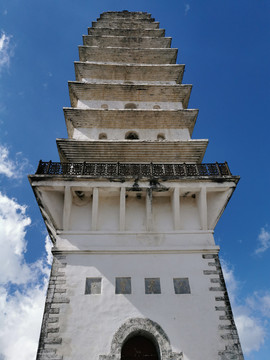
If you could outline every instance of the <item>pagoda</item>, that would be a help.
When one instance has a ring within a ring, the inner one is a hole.
[[[129,359],[168,360],[208,360],[243,359],[242,352],[219,260],[219,247],[214,243],[213,231],[240,178],[231,174],[227,163],[202,163],[208,140],[191,138],[199,110],[187,108],[192,86],[182,84],[184,65],[176,64],[177,49],[171,48],[171,39],[148,12],[104,12],[83,37],[83,46],[79,46],[79,61],[75,63],[76,81],[69,81],[70,107],[63,108],[69,139],[57,139],[60,162],[40,161],[36,174],[28,176],[53,244],[53,260],[36,360],[125,360]]]

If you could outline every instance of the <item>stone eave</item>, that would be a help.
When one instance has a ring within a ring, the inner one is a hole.
[[[155,19],[153,18],[152,17],[151,13],[138,11],[108,11],[101,13],[99,18],[97,19],[113,19],[111,18],[122,19],[124,14],[125,18],[125,19],[130,18],[134,18],[139,19],[144,18],[142,19],[154,19],[151,21],[155,21]]]
[[[41,182],[53,181],[58,180],[66,182],[67,181],[84,181],[88,179],[93,180],[94,179],[98,181],[106,181],[112,177],[99,177],[88,175],[65,175],[33,174],[29,174],[28,177],[31,186],[34,181]],[[217,177],[213,176],[190,176],[174,178],[170,178],[169,181],[178,182],[189,182],[187,183],[194,182],[209,182],[211,183],[216,182],[219,184],[225,182],[233,182],[237,185],[241,177],[237,175],[232,175],[230,176]],[[146,181],[153,177],[141,177],[139,178]],[[161,181],[165,181],[163,176],[159,178],[155,176],[154,179],[160,179]],[[127,178],[132,179],[136,179],[136,176],[127,176]],[[62,187],[62,184],[58,185]]]
[[[160,24],[161,23],[157,22],[150,18],[151,19],[142,19],[126,21],[122,19],[111,19],[113,20],[107,19],[101,19],[97,21],[93,21],[92,23],[92,27],[95,28],[99,28],[108,27],[124,29],[136,29],[140,28],[147,29],[158,29]]]
[[[87,46],[79,46],[79,57],[80,61],[99,61],[105,59],[109,62],[119,62],[133,64],[139,63],[146,64],[175,64],[177,56],[178,49],[172,48],[146,48],[142,49],[138,48],[120,47],[109,47]]]
[[[132,48],[170,48],[172,39],[171,37],[148,37],[144,36],[138,37],[127,36],[103,35],[97,35],[93,34],[91,35],[83,35],[83,45],[86,46],[110,47],[125,48],[129,47]]]
[[[177,162],[201,163],[209,141],[205,139],[196,140],[176,141],[150,141],[132,140],[112,141],[108,140],[86,141],[81,141],[70,139],[57,139],[56,141],[61,162],[81,162],[85,161],[90,162],[152,162],[166,163]]]
[[[151,102],[182,102],[184,108],[187,108],[190,96],[192,85],[185,84],[169,85],[146,85],[124,84],[105,84],[99,83],[97,84],[81,82],[69,81],[68,83],[71,106],[76,108],[78,100],[88,100],[117,101],[125,101],[130,102],[134,101]]]
[[[161,37],[165,35],[165,29],[146,29],[142,28],[138,29],[124,29],[108,27],[99,28],[95,28],[89,27],[88,30],[88,35],[107,35],[122,36],[126,35],[131,36],[148,36]]]
[[[113,110],[91,109],[67,108],[63,108],[69,138],[73,137],[74,128],[103,128],[146,129],[181,129],[188,128],[191,136],[197,119],[198,111],[197,109],[167,110]]]
[[[152,81],[174,81],[177,83],[181,83],[182,81],[185,65],[181,64],[136,64],[110,63],[112,64],[101,62],[78,62],[74,62],[76,80],[80,82],[84,78],[89,78],[101,80],[110,80],[135,81],[145,81],[143,82]]]

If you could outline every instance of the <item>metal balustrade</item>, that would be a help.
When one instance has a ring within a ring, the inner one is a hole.
[[[36,173],[38,175],[60,175],[77,176],[84,175],[94,177],[119,178],[131,177],[134,178],[166,178],[170,179],[174,178],[191,177],[217,177],[232,176],[229,168],[227,162],[223,163],[185,164],[187,163],[167,163],[165,164],[153,163],[99,163],[90,162],[76,163],[46,162],[40,161]]]

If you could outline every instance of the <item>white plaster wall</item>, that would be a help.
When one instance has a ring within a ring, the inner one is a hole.
[[[92,200],[88,200],[90,201],[86,204],[81,206],[79,206],[73,203],[71,209],[69,230],[91,231],[92,215]]]
[[[171,251],[200,251],[201,249],[218,250],[215,244],[212,232],[208,231],[186,231],[170,232],[166,233],[162,232],[137,232],[135,228],[133,231],[117,232],[97,232],[89,233],[81,231],[67,232],[59,232],[56,242],[56,246],[58,250],[79,251],[91,250],[92,251],[119,251],[165,251],[169,249]],[[137,221],[136,217],[133,221]],[[144,221],[142,217],[140,221]]]
[[[190,196],[185,197],[181,195],[180,200],[180,225],[181,229],[187,230],[188,229],[196,230],[201,229],[201,225],[198,207],[197,200],[197,198],[194,198]]]
[[[63,228],[63,214],[64,196],[62,188],[58,191],[49,191],[51,190],[46,191],[42,191],[42,198],[46,207],[47,208],[48,208],[52,216],[52,218],[55,224],[56,224],[56,228],[61,229]]]
[[[85,359],[98,360],[100,355],[109,354],[112,338],[115,333],[124,322],[133,317],[148,318],[158,323],[169,337],[173,351],[179,352],[183,350],[186,360],[216,359],[218,351],[221,348],[218,327],[220,313],[215,311],[215,297],[218,293],[209,291],[209,277],[202,275],[208,261],[203,260],[201,254],[136,254],[127,254],[123,255],[67,255],[66,279],[67,295],[70,299],[70,304],[64,304],[60,312],[59,323],[62,340],[61,350],[65,360],[78,360]],[[102,295],[84,295],[85,277],[102,277]],[[131,277],[132,285],[132,295],[115,295],[115,277],[126,277]],[[188,277],[190,282],[191,294],[174,295],[173,282],[173,277]],[[144,288],[144,277],[160,277],[161,285],[161,294],[146,295]]]
[[[165,136],[165,140],[173,141],[182,140],[190,140],[190,135],[188,129],[139,129],[135,128],[131,129],[123,129],[101,128],[74,128],[73,139],[80,140],[98,140],[100,134],[107,134],[107,140],[124,140],[127,132],[134,131],[139,135],[139,140],[145,140],[156,141],[159,134],[163,134]]]
[[[97,230],[117,231],[119,230],[120,214],[120,196],[119,191],[109,192],[103,191],[99,191],[98,219],[98,223]]]
[[[152,203],[153,221],[153,227],[155,231],[159,231],[163,232],[168,231],[174,231],[173,216],[171,201],[171,196],[169,192],[168,191],[165,193],[155,195],[155,193],[153,193]]]
[[[208,225],[210,228],[214,228],[216,224],[216,222],[225,203],[231,192],[230,188],[226,191],[212,191],[207,193],[207,217]]]
[[[158,102],[126,101],[118,101],[98,100],[78,100],[76,107],[82,109],[89,109],[87,108],[93,109],[97,108],[98,109],[102,108],[102,105],[107,104],[109,109],[123,109],[125,108],[125,104],[129,103],[133,103],[137,105],[137,109],[153,109],[154,105],[159,105],[161,109],[172,110],[176,110],[183,109],[183,107],[182,102]]]
[[[135,193],[129,192],[128,194],[127,192],[126,203],[126,214],[125,218],[126,222],[125,229],[130,231],[132,230],[137,232],[138,231],[145,231],[146,229],[146,205],[145,194],[143,193],[139,193],[142,197],[143,198],[138,198],[136,197],[137,193]]]

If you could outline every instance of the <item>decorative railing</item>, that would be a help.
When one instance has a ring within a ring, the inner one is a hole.
[[[201,177],[206,176],[217,177],[232,176],[227,163],[228,162],[222,163],[188,164],[184,163],[168,163],[164,164],[150,163],[94,163],[90,162],[76,163],[44,162],[40,160],[36,174],[41,175],[65,175],[74,176],[85,175],[93,177],[122,178],[126,177],[147,178],[169,178],[192,177]]]

